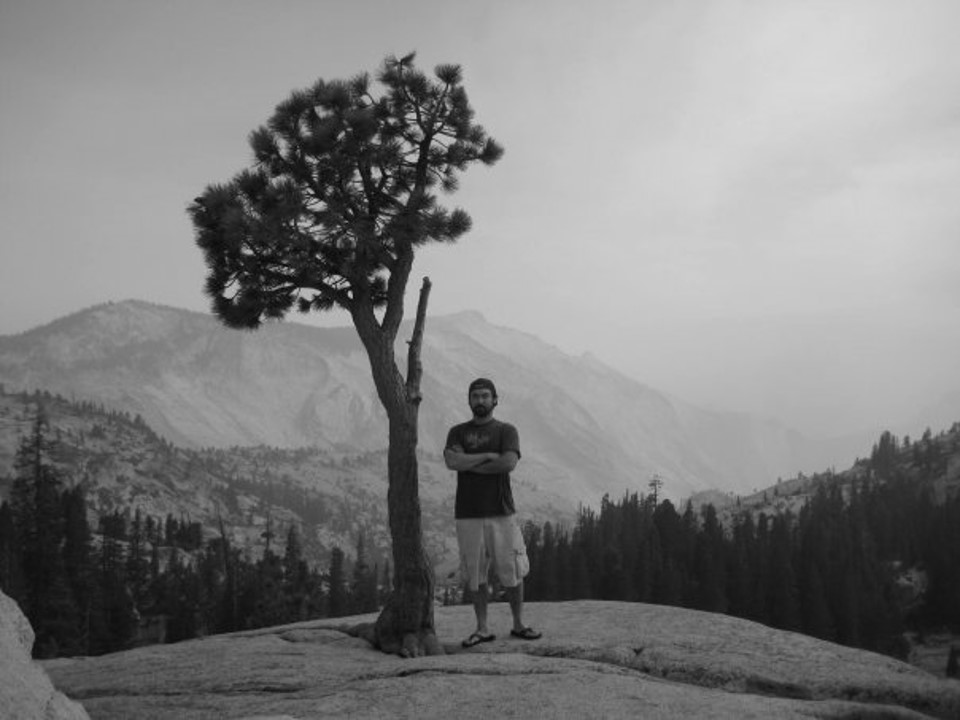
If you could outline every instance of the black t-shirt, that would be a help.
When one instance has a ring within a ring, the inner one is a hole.
[[[483,474],[470,471],[459,471],[457,475],[457,486],[455,506],[455,519],[476,518],[512,515],[515,511],[509,473]],[[502,453],[508,451],[516,452],[520,456],[519,440],[516,428],[510,424],[494,419],[480,425],[470,421],[454,426],[448,433],[446,448],[460,447],[464,453],[470,454],[488,452]]]

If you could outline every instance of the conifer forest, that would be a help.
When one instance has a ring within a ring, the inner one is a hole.
[[[903,657],[908,649],[905,632],[960,631],[960,493],[941,481],[960,456],[960,424],[936,436],[929,432],[915,442],[884,433],[869,456],[841,475],[828,473],[810,478],[808,497],[797,511],[734,505],[718,510],[712,505],[676,507],[672,502],[629,492],[617,501],[605,496],[598,509],[582,507],[573,525],[526,522],[523,528],[532,570],[524,585],[528,602],[594,599],[664,604],[728,614],[844,644]],[[349,561],[341,548],[333,548],[327,567],[309,567],[296,526],[265,533],[256,560],[248,548],[233,546],[226,532],[205,540],[200,523],[144,516],[136,509],[104,515],[91,527],[83,484],[73,483],[49,460],[52,440],[40,415],[17,449],[9,499],[0,504],[0,589],[18,602],[36,632],[34,654],[41,658],[102,654],[152,642],[173,642],[208,634],[376,611],[391,584],[390,567],[371,563],[362,533]],[[456,586],[438,590],[444,602],[462,602]]]

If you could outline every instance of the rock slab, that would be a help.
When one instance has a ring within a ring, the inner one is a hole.
[[[527,605],[527,620],[545,635],[533,642],[510,638],[510,614],[506,604],[490,606],[491,629],[498,639],[465,651],[458,642],[474,628],[471,607],[437,608],[437,631],[449,654],[406,660],[377,652],[344,630],[354,623],[372,620],[374,616],[317,621],[219,636],[171,645],[147,647],[103,657],[52,661],[44,664],[58,687],[83,703],[93,720],[242,718],[246,719],[511,717],[534,718],[806,718],[960,718],[960,681],[941,678],[888,657],[840,646],[731,617],[662,606],[608,602],[582,601]]]

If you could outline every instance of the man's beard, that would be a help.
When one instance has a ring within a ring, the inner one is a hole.
[[[478,404],[474,406],[473,405],[472,410],[474,417],[479,418],[484,418],[489,416],[492,410],[492,407],[482,404]]]

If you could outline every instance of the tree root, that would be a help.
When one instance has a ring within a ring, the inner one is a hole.
[[[432,629],[427,628],[414,632],[404,633],[402,636],[388,631],[384,633],[379,623],[364,623],[351,627],[346,631],[349,635],[363,639],[376,649],[388,654],[395,654],[405,658],[412,658],[424,656],[444,655],[445,651]]]

